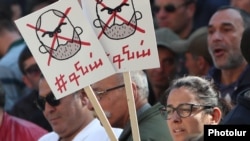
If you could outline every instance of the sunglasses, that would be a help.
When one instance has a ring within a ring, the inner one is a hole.
[[[182,4],[178,6],[177,6],[173,4],[168,4],[164,6],[154,6],[153,10],[156,14],[157,13],[159,12],[161,8],[163,8],[165,12],[172,13],[173,13],[179,8],[188,4],[184,3]]]
[[[34,64],[28,67],[28,68],[24,70],[26,74],[28,74],[34,76],[39,74],[40,76],[41,72],[41,71],[38,65],[36,64]]]
[[[52,92],[51,92],[45,97],[41,97],[39,96],[35,101],[35,103],[38,109],[41,109],[39,110],[44,111],[45,107],[45,105],[46,101],[49,105],[54,106],[58,106],[60,104],[60,100],[57,100]]]

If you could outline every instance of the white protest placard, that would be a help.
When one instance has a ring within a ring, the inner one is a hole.
[[[129,71],[136,70],[140,70],[160,67],[159,62],[158,52],[156,43],[155,34],[151,10],[150,1],[148,0],[81,0],[82,4],[83,13],[87,16],[91,25],[95,32],[97,37],[102,44],[109,59],[113,65],[117,72],[123,72],[124,81],[126,88],[127,99],[129,111],[130,119],[130,123],[132,127],[133,139],[137,141],[140,141],[139,131],[135,106],[132,88],[131,84],[131,80]]]
[[[15,22],[20,32],[24,38],[27,44],[49,84],[56,98],[61,98],[87,86],[93,83],[114,73],[116,73],[105,53],[102,46],[99,42],[88,21],[82,14],[82,10],[76,0],[74,1],[63,0],[54,3],[44,8],[17,20]]]
[[[115,68],[117,72],[125,72],[133,70],[139,70],[143,69],[156,68],[160,66],[159,63],[158,52],[156,43],[155,34],[152,16],[150,4],[150,0],[82,0],[82,5],[83,13],[88,17],[89,21],[97,36],[99,40],[102,44],[110,60]]]

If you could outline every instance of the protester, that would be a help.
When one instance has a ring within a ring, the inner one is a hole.
[[[227,114],[223,120],[222,120],[221,124],[227,124],[246,125],[250,125],[250,119],[249,121],[250,113],[250,88],[247,89],[238,94],[237,99],[237,103],[233,110]],[[249,57],[250,49],[249,47],[250,43],[250,27],[247,27],[243,33],[241,43],[241,49],[242,53],[249,64],[250,62],[250,55]],[[245,76],[248,77],[245,79],[250,80],[250,78],[249,76]]]
[[[119,141],[133,141],[131,125],[130,124],[130,119],[128,106],[125,87],[124,82],[123,73],[117,73],[93,84],[92,87],[98,99],[100,104],[110,123],[112,127],[124,128],[124,130],[119,138]],[[167,126],[164,121],[161,117],[159,110],[158,109],[163,106],[159,103],[152,106],[147,102],[148,94],[148,88],[147,77],[143,71],[131,71],[130,75],[132,83],[127,84],[131,85],[133,92],[135,107],[137,113],[138,119],[138,125],[140,137],[142,141],[150,140],[151,141],[171,141],[172,139]],[[94,110],[90,102],[88,106],[89,110]]]
[[[30,94],[24,96],[17,100],[13,107],[10,111],[9,114],[22,118],[37,124],[38,125],[49,131],[53,131],[50,125],[43,115],[42,111],[37,108],[35,103],[34,102],[35,100],[38,96],[38,86],[41,73],[41,71],[35,60],[28,47],[26,45],[26,47],[21,53],[18,61],[19,67],[23,75],[23,81],[26,85],[28,87],[32,90]]]
[[[0,55],[1,57],[0,62],[0,66],[8,69],[12,75],[11,77],[8,77],[8,75],[1,75],[0,80],[3,84],[3,86],[6,92],[6,101],[5,110],[8,112],[19,98],[25,95],[30,91],[24,84],[22,80],[22,74],[19,68],[18,63],[18,58],[21,52],[25,47],[25,43],[14,23],[11,16],[11,11],[9,6],[0,4]],[[8,89],[7,87],[11,84],[13,89]]]
[[[156,104],[160,99],[165,90],[169,87],[170,82],[175,78],[179,76],[176,75],[178,75],[177,71],[179,63],[178,60],[179,54],[177,53],[182,52],[173,48],[172,42],[176,41],[180,39],[173,31],[167,28],[159,28],[155,30],[157,46],[160,65],[160,67],[159,68],[155,68],[144,70],[146,72],[149,84],[150,92],[148,98],[149,103],[152,105]]]
[[[154,0],[154,5],[153,9],[155,17],[156,22],[158,27],[161,28],[161,27],[165,27],[169,28],[175,32],[180,38],[185,39],[191,34],[194,29],[193,28],[193,20],[196,7],[195,6],[195,0]]]
[[[182,47],[184,51],[185,49],[185,66],[187,70],[189,75],[202,76],[203,76],[207,75],[209,71],[213,66],[213,62],[211,56],[208,51],[207,38],[207,27],[202,27],[198,29],[197,29],[192,33],[188,39],[184,40],[178,40],[173,42],[173,46],[180,49],[180,51]]]
[[[109,137],[105,130],[101,125],[99,120],[95,118],[92,111],[88,110],[87,105],[89,102],[89,100],[81,89],[73,93],[58,100],[55,98],[47,82],[43,76],[42,76],[40,80],[39,87],[39,96],[37,100],[37,106],[43,111],[44,115],[52,127],[53,131],[45,135],[38,140],[41,141],[59,141],[57,140],[64,141],[64,140],[71,141],[78,141],[82,140],[87,141],[110,141]],[[118,137],[123,130],[115,128],[114,132],[118,139]]]
[[[28,121],[9,115],[4,109],[5,100],[5,96],[6,94],[3,88],[3,86],[1,82],[0,85],[0,140],[3,141],[36,141],[43,135],[47,133],[47,131],[36,125]]]
[[[19,68],[18,67],[17,61],[20,53],[23,49],[25,45],[25,43],[18,31],[14,23],[11,18],[11,8],[6,5],[0,5],[0,29],[1,36],[0,37],[0,56],[2,56],[1,61],[0,59],[0,64],[11,68],[15,73],[15,74],[20,81],[22,76]],[[15,69],[17,70],[14,71],[14,68]]]
[[[208,25],[208,45],[209,53],[211,54],[215,68],[212,69],[208,76],[212,78],[221,92],[221,97],[226,99],[226,100],[234,105],[236,104],[236,98],[239,93],[250,87],[250,82],[248,78],[250,77],[250,69],[240,50],[240,44],[243,32],[246,27],[250,25],[250,19],[247,13],[240,9],[228,6],[219,8],[211,18]]]
[[[220,108],[219,97],[219,92],[214,88],[214,84],[205,79],[197,76],[186,76],[175,80],[167,91],[168,95],[167,94],[167,99],[165,102],[166,107],[165,107],[160,110],[168,125],[172,136],[174,141],[196,141],[203,140],[204,132],[204,125],[215,125],[219,124],[220,120],[221,120],[222,112]]]

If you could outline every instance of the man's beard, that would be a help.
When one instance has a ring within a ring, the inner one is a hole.
[[[104,33],[108,38],[116,40],[123,39],[128,37],[132,35],[135,31],[137,27],[137,23],[135,14],[134,14],[131,19],[128,23],[129,24],[124,23],[119,25],[118,24],[114,24],[109,27],[99,18],[100,23],[102,27],[102,29]]]
[[[56,48],[58,49],[55,49],[51,50],[51,48],[47,46],[45,46],[45,50],[46,49],[48,53],[50,53],[52,57],[58,60],[64,60],[72,57],[79,51],[81,47],[80,38],[78,34],[74,30],[73,34],[73,38],[72,40],[65,43],[66,44],[61,44]]]

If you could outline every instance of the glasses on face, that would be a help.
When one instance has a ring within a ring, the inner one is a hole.
[[[189,117],[193,112],[202,107],[202,110],[207,109],[213,108],[213,106],[202,105],[196,104],[192,104],[184,103],[186,104],[181,104],[179,105],[175,108],[169,105],[165,107],[163,107],[159,109],[163,118],[167,120],[171,119],[175,111],[176,111],[179,117],[184,118]]]
[[[28,67],[28,68],[24,70],[27,75],[35,76],[36,75],[40,75],[41,73],[39,66],[36,64],[34,64]]]
[[[168,4],[164,6],[159,6],[155,5],[153,9],[154,12],[157,13],[161,10],[159,9],[162,9],[163,8],[165,12],[172,13],[173,13],[179,8],[188,4],[184,3],[182,4],[178,6],[177,6],[171,3],[169,4]]]
[[[37,108],[43,111],[44,111],[45,107],[45,105],[46,101],[49,105],[54,106],[58,106],[60,104],[60,100],[58,100],[55,98],[53,93],[51,92],[45,97],[41,97],[39,96],[36,100],[35,102],[37,107],[39,107]]]
[[[107,91],[108,92],[121,88],[125,86],[123,83],[122,85],[120,85],[110,88],[107,89],[102,91],[95,91],[94,89],[94,92],[98,100],[101,100],[102,99],[102,95],[103,97],[106,93],[107,95]]]

